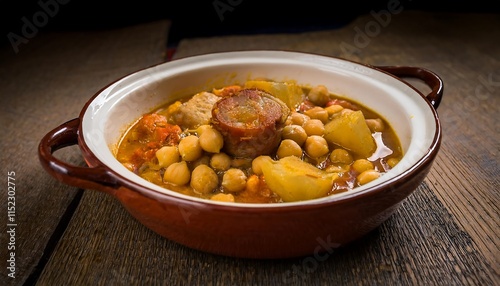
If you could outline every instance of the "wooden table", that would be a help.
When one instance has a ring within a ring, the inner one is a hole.
[[[428,177],[393,216],[370,234],[349,246],[333,252],[325,262],[312,263],[303,257],[280,260],[252,260],[223,257],[192,250],[157,235],[134,220],[116,200],[103,193],[69,187],[53,179],[42,169],[37,157],[37,146],[43,135],[56,126],[77,116],[87,100],[102,87],[115,79],[142,68],[165,61],[169,21],[161,21],[106,31],[41,33],[20,46],[17,55],[10,46],[0,50],[1,154],[3,185],[0,197],[2,203],[1,256],[0,285],[360,285],[500,285],[499,217],[500,85],[500,16],[496,14],[457,14],[404,11],[382,24],[370,13],[339,29],[291,34],[234,36],[186,39],[178,45],[174,58],[219,51],[259,49],[293,50],[336,56],[374,65],[410,65],[428,68],[441,76],[446,84],[443,100],[438,110],[444,130],[441,150]],[[85,165],[76,146],[57,152],[59,157],[72,164]],[[8,216],[6,200],[15,201],[15,212]],[[10,254],[14,253],[15,267],[8,270]],[[8,276],[15,269],[15,279]]]

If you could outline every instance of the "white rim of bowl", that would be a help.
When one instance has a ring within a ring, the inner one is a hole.
[[[299,64],[305,64],[319,68],[328,68],[328,66],[350,70],[351,72],[377,75],[388,82],[403,85],[416,94],[432,109],[430,105],[414,87],[393,76],[368,65],[330,56],[316,54],[286,51],[279,51],[265,50],[263,51],[243,51],[214,53],[188,57],[156,65],[130,74],[114,82],[94,96],[81,114],[82,122],[82,130],[84,142],[93,155],[106,167],[123,180],[139,186],[145,187],[158,193],[205,204],[252,208],[267,208],[299,206],[337,201],[361,195],[373,189],[377,186],[381,186],[395,181],[410,169],[414,169],[423,163],[424,159],[429,155],[437,139],[439,123],[435,126],[434,138],[429,140],[430,144],[426,146],[417,159],[412,159],[411,163],[406,161],[406,154],[399,164],[380,178],[365,185],[357,187],[352,191],[336,194],[321,198],[304,201],[277,203],[270,204],[266,203],[253,203],[221,202],[204,199],[182,194],[165,188],[150,182],[133,173],[127,169],[115,158],[99,130],[104,130],[103,121],[99,121],[97,130],[92,122],[96,113],[110,110],[112,106],[104,104],[118,93],[122,93],[122,97],[139,88],[144,82],[144,77],[155,73],[162,74],[160,78],[206,67],[211,64],[223,65],[251,63],[270,63],[274,64],[295,62]]]

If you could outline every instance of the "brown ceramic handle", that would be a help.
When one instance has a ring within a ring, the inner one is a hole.
[[[438,75],[431,71],[423,68],[418,67],[400,66],[377,66],[376,68],[380,69],[394,75],[398,77],[411,77],[419,79],[425,82],[432,90],[426,97],[427,99],[436,110],[441,102],[441,100],[443,93],[443,81]]]
[[[66,184],[77,187],[87,189],[92,189],[102,191],[108,193],[113,192],[118,186],[117,182],[112,174],[105,168],[101,166],[93,167],[79,167],[68,164],[56,158],[53,154],[56,150],[66,147],[78,144],[78,134],[80,119],[76,118],[65,123],[52,130],[44,136],[39,145],[39,158],[43,167],[47,172],[60,181]]]

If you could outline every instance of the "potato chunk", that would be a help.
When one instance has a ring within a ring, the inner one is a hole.
[[[262,81],[257,80],[255,81],[247,81],[245,84],[245,88],[254,88],[262,90],[268,93],[284,102],[290,110],[295,110],[298,105],[304,100],[305,96],[304,92],[300,86],[294,83],[290,82],[284,82]]]
[[[286,202],[300,201],[324,197],[332,188],[334,180],[338,179],[338,174],[334,173],[328,173],[294,156],[288,156],[274,162],[269,156],[267,160],[263,160],[262,169],[265,180],[270,190],[277,194]]]
[[[366,123],[363,113],[360,111],[355,111],[351,112],[345,112],[334,118],[330,122],[325,125],[325,133],[324,138],[330,143],[336,144],[365,158],[369,157],[376,149],[376,144]]]

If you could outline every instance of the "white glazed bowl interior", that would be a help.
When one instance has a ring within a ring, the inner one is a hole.
[[[310,201],[279,204],[237,204],[246,207],[275,207],[279,205],[304,204],[326,200],[333,200],[363,192],[377,184],[393,179],[416,164],[427,154],[436,136],[437,126],[433,109],[420,93],[399,79],[370,67],[341,59],[318,55],[278,51],[250,51],[209,54],[172,61],[136,72],[117,81],[100,92],[83,112],[82,130],[85,143],[95,156],[105,165],[117,174],[135,183],[145,186],[158,192],[186,198],[186,196],[153,184],[132,173],[117,161],[113,152],[124,131],[143,114],[151,111],[163,104],[200,91],[231,84],[242,83],[249,79],[266,78],[279,81],[293,80],[300,84],[312,86],[323,84],[332,92],[358,102],[372,109],[384,117],[391,124],[398,136],[403,147],[404,157],[397,166],[379,178],[352,191]],[[208,203],[220,204],[222,203],[203,200]],[[187,197],[193,200],[202,200],[192,197]]]

